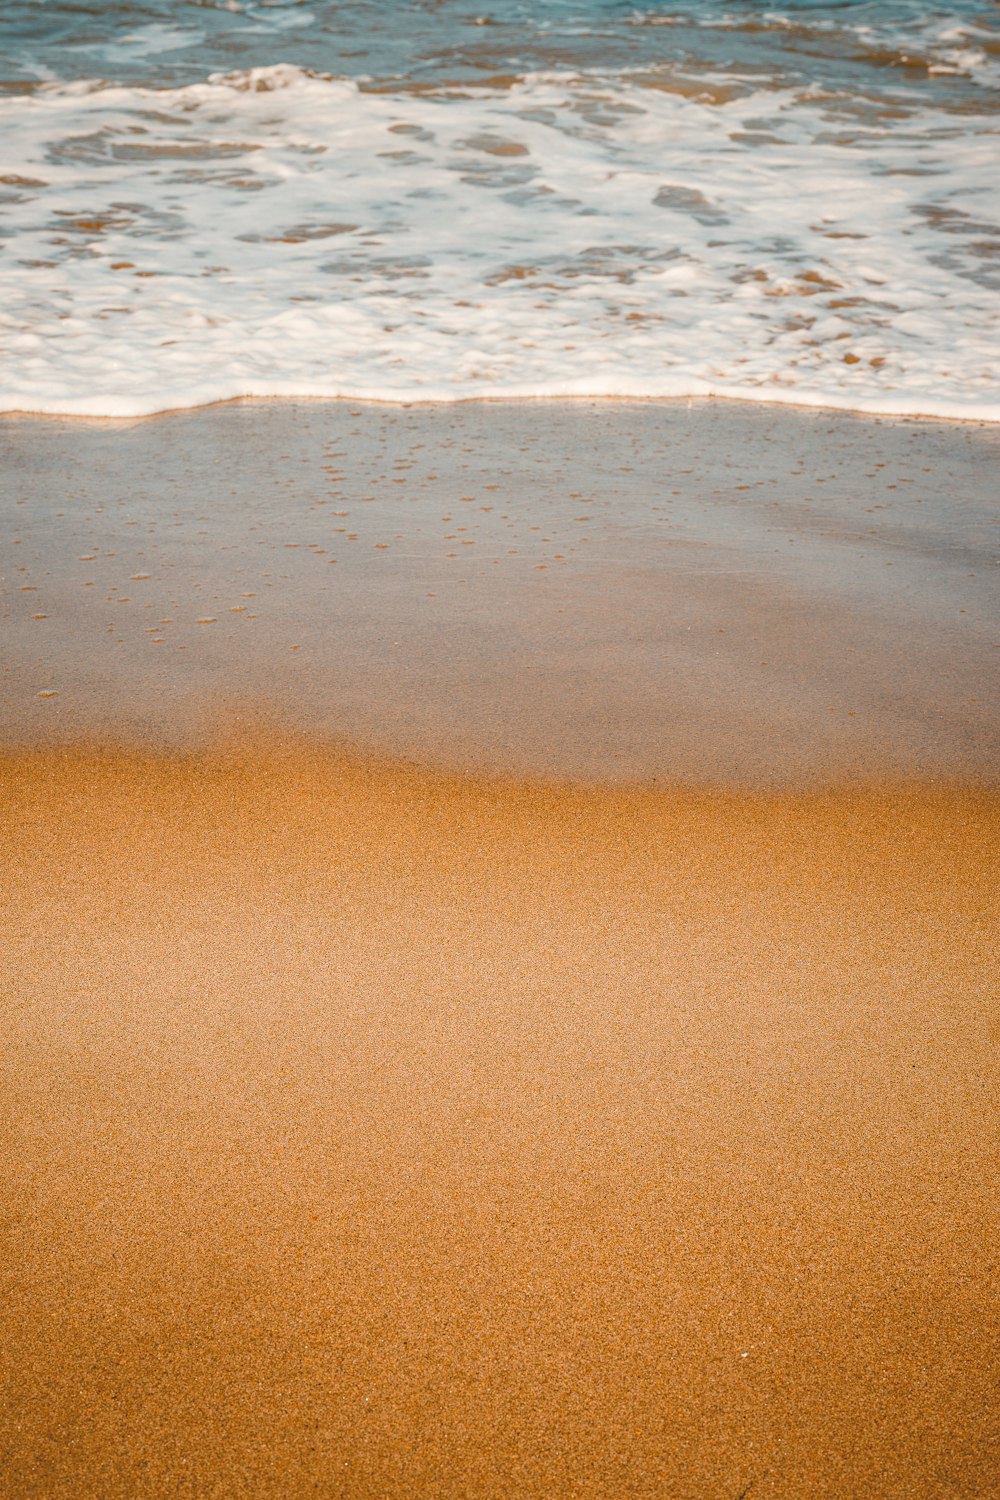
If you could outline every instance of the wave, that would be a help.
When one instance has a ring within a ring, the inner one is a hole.
[[[0,410],[128,417],[244,396],[344,397],[401,401],[578,396],[678,397],[711,395],[878,412],[1000,420],[1000,231],[994,114],[895,108],[864,97],[705,75],[694,81],[667,66],[621,71],[535,73],[474,87],[378,90],[286,64],[221,75],[177,89],[136,88],[91,81],[49,83],[0,101],[4,138],[5,296],[0,315]]]

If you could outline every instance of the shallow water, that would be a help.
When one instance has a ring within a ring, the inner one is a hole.
[[[834,5],[803,0],[767,6],[742,0],[679,0],[643,5],[610,0],[490,0],[478,7],[455,0],[399,0],[389,8],[372,0],[144,0],[118,4],[16,0],[5,6],[0,25],[8,81],[100,77],[124,83],[175,86],[200,81],[208,71],[246,68],[277,60],[383,84],[471,82],[498,72],[520,74],[557,64],[578,69],[659,65],[668,60],[739,75],[749,68],[774,81],[909,96],[929,74],[952,83],[935,94],[961,106],[972,88],[998,82],[996,11],[983,0],[934,5],[922,0],[847,0]]]
[[[717,394],[888,412],[1000,418],[995,350],[1000,339],[1000,193],[997,188],[1000,33],[995,7],[901,3],[818,5],[498,3],[476,10],[457,5],[158,3],[137,6],[11,4],[0,19],[5,260],[0,409],[131,415],[248,394],[454,399],[473,396]]]

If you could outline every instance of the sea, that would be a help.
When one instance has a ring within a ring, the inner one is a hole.
[[[128,417],[242,397],[344,397],[404,402],[547,397],[719,397],[898,414],[1000,421],[1000,7],[985,0],[850,0],[769,4],[746,0],[163,0],[3,0],[0,28],[0,410]]]

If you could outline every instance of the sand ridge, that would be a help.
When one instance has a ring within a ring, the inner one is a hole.
[[[2,754],[3,1061],[3,1472],[16,1495],[256,1495],[979,1496],[990,1492],[990,1245],[995,1243],[989,1083],[995,1037],[996,792],[909,785],[770,794],[590,787],[443,774],[285,739],[242,742],[184,755],[89,747]]]

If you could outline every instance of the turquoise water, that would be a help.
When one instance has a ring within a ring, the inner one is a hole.
[[[152,0],[123,4],[12,0],[0,13],[0,42],[5,80],[100,77],[130,83],[183,84],[197,81],[211,71],[233,71],[282,61],[347,77],[418,83],[477,81],[498,73],[521,73],[554,67],[617,69],[670,63],[779,80],[911,99],[921,93],[936,106],[968,99],[984,69],[996,83],[1000,28],[996,7],[973,0],[939,7],[913,0],[823,4],[810,0],[774,5],[697,0],[653,5],[607,0],[489,0],[398,0],[389,6],[377,0],[256,0]],[[970,53],[969,68],[953,70],[960,51]]]

